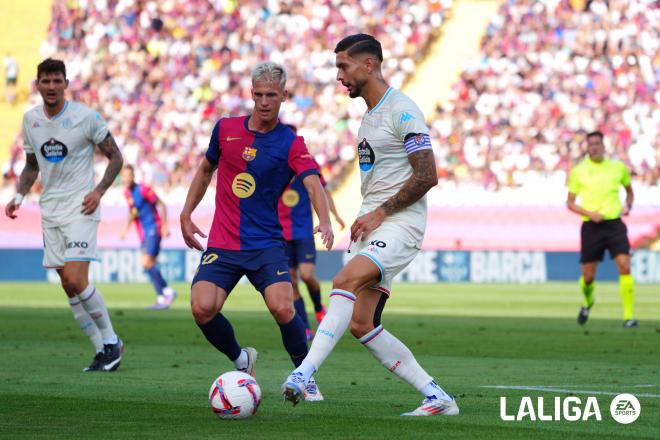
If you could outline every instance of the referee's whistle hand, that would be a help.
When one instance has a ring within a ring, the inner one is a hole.
[[[5,213],[8,218],[13,219],[17,218],[17,215],[14,213],[19,209],[20,205],[17,205],[14,200],[11,200],[5,207]]]

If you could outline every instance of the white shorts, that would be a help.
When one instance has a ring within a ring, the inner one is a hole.
[[[62,268],[67,261],[90,261],[99,260],[96,243],[97,239],[97,231],[99,222],[91,218],[90,219],[78,220],[72,223],[66,225],[55,227],[43,227],[44,253],[43,266],[47,268]]]
[[[351,243],[346,256],[346,262],[358,255],[366,256],[374,262],[380,270],[381,274],[380,282],[372,287],[388,295],[390,294],[393,279],[410,264],[420,251],[421,243],[404,228],[392,223],[385,223],[369,235],[367,240],[363,242]]]

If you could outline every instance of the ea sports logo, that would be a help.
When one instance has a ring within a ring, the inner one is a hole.
[[[256,188],[256,184],[254,178],[248,173],[241,173],[236,175],[232,183],[232,190],[235,195],[240,198],[247,198],[251,196],[254,192]]]
[[[300,197],[297,191],[292,189],[290,189],[285,191],[282,197],[282,198],[284,205],[290,208],[295,206],[299,203],[300,199]]]
[[[610,409],[611,414],[615,421],[622,424],[630,424],[637,420],[641,411],[641,406],[639,400],[631,394],[624,393],[616,396],[611,402]]]

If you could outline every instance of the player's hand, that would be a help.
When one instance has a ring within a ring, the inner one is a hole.
[[[208,238],[193,222],[190,217],[181,217],[180,221],[181,223],[181,230],[184,241],[189,248],[193,248],[202,251],[205,249],[198,241],[195,237],[195,233],[196,234],[204,238]]]
[[[17,215],[14,213],[20,208],[20,204],[16,204],[14,199],[12,199],[5,207],[5,213],[8,218],[13,219],[17,218]]]
[[[626,204],[622,209],[621,215],[624,216],[625,216],[629,215],[631,210],[630,206]]]
[[[161,227],[161,236],[164,237],[168,237],[170,236],[170,232],[168,227],[164,222]]]
[[[83,200],[82,205],[81,213],[84,215],[89,215],[93,214],[98,207],[99,206],[102,195],[99,191],[93,190],[85,196]]]
[[[596,212],[591,212],[588,216],[592,222],[599,223],[603,221],[604,217],[600,213]]]
[[[331,224],[329,222],[326,224],[322,223],[315,227],[314,234],[321,233],[322,241],[328,251],[332,248],[334,241],[334,235]]]
[[[372,211],[357,218],[351,226],[351,241],[356,242],[366,240],[370,233],[372,232],[380,226],[385,217],[385,213],[383,209],[379,207]]]

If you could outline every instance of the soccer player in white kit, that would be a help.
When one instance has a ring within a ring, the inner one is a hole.
[[[319,325],[308,354],[302,364],[291,373],[282,386],[283,397],[296,404],[304,398],[305,387],[311,376],[321,365],[349,326],[352,334],[388,369],[422,393],[424,400],[418,408],[403,416],[458,415],[459,409],[453,397],[449,396],[418,363],[409,349],[383,327],[379,319],[390,292],[393,278],[411,262],[420,250],[426,225],[426,192],[437,184],[435,161],[423,115],[415,103],[401,92],[388,86],[381,73],[382,51],[380,43],[371,35],[357,34],[342,39],[336,47],[337,80],[347,87],[351,98],[363,97],[368,108],[359,130],[358,151],[363,201],[359,215],[351,228],[351,245],[347,251],[352,258],[335,277],[326,315]]]
[[[48,58],[38,65],[36,86],[44,102],[26,112],[23,119],[23,129],[26,163],[20,177],[15,197],[5,208],[6,215],[15,220],[16,212],[40,173],[43,189],[40,200],[44,246],[43,267],[56,269],[68,298],[74,318],[96,348],[96,354],[91,364],[82,371],[115,371],[119,366],[124,345],[115,333],[102,294],[87,281],[90,261],[98,259],[96,245],[97,226],[100,220],[100,199],[115,179],[122,167],[123,159],[116,143],[99,113],[78,102],[66,100],[64,94],[68,84],[65,65],[62,61]],[[93,161],[95,144],[110,161],[101,180],[95,187]]]

